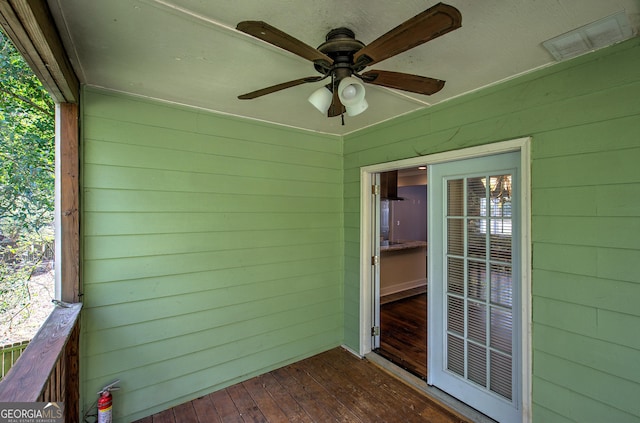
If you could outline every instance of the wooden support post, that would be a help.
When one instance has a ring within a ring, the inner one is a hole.
[[[63,103],[57,105],[56,122],[56,134],[57,178],[56,203],[58,224],[56,238],[56,276],[60,289],[60,299],[68,303],[79,303],[81,296],[80,260],[80,209],[79,186],[79,109],[77,104]],[[64,390],[61,400],[65,401],[65,422],[80,422],[79,375],[79,350],[80,324],[78,320],[61,356],[64,380],[62,384]]]
[[[61,300],[71,303],[79,302],[80,296],[80,245],[79,187],[78,104],[62,103],[57,106],[57,140],[59,176],[59,187],[58,196],[59,206],[58,249],[55,253],[59,255],[57,270],[60,274]]]

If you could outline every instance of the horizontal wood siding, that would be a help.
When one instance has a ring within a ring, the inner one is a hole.
[[[132,421],[343,343],[343,273],[342,139],[231,118],[89,88],[83,91],[82,197],[84,310],[82,328],[82,402],[85,408],[94,402],[97,390],[118,378],[122,389],[114,394],[116,421]]]
[[[446,103],[345,137],[345,337],[347,345],[358,351],[359,263],[359,168],[363,166],[527,136],[532,136],[533,325],[533,414],[535,422],[640,422],[640,236],[640,65],[640,41],[634,40],[545,69]]]

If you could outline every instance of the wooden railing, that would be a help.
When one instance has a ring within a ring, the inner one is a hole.
[[[79,376],[78,372],[79,344],[79,318],[81,307],[81,303],[57,305],[6,377],[0,381],[0,402],[65,402],[65,422],[79,422]]]

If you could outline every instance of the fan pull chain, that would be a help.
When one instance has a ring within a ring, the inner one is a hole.
[[[341,114],[342,127],[343,126],[345,126],[344,115],[345,114]]]

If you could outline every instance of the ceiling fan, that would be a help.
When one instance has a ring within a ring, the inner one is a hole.
[[[321,75],[302,78],[278,84],[238,96],[239,100],[252,99],[306,83],[318,82],[330,77],[331,81],[326,86],[329,105],[327,111],[329,117],[339,116],[345,113],[354,115],[360,112],[350,113],[343,103],[348,103],[348,97],[359,94],[352,90],[360,83],[354,76],[363,82],[426,95],[434,94],[443,88],[445,81],[417,75],[381,70],[371,70],[361,73],[365,67],[375,64],[461,27],[461,14],[455,7],[442,3],[438,3],[386,33],[367,45],[355,39],[355,34],[350,29],[342,27],[331,30],[326,37],[326,41],[316,49],[262,21],[242,21],[237,26],[238,30],[295,54],[312,62],[315,68]],[[343,87],[347,87],[346,81],[353,85],[347,96],[342,95]]]

